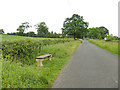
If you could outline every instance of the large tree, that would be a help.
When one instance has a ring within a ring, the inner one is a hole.
[[[18,32],[19,30],[19,35],[23,35],[23,34],[25,31],[26,30],[30,27],[31,27],[28,22],[25,22],[20,25],[19,26],[17,30]]]
[[[66,18],[63,24],[62,32],[63,36],[70,35],[74,36],[74,40],[76,38],[84,38],[82,37],[86,36],[87,29],[88,25],[88,22],[85,22],[83,18],[83,16],[79,16],[78,14],[73,14],[71,18]]]
[[[42,37],[46,37],[45,36],[48,32],[48,28],[46,24],[44,23],[46,22],[42,22],[40,23],[34,26],[36,26],[38,36]]]

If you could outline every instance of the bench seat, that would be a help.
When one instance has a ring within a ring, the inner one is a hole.
[[[36,57],[36,61],[38,62],[38,67],[39,67],[43,66],[42,61],[46,58],[48,58],[49,61],[51,61],[52,54],[45,54],[47,55],[43,55]]]
[[[51,57],[52,55],[53,54],[48,54],[46,55],[42,55],[35,58],[38,59],[43,59],[47,57]]]

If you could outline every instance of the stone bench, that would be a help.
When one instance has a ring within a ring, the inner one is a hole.
[[[43,55],[36,57],[36,61],[38,62],[38,67],[39,67],[43,66],[42,62],[45,58],[49,58],[47,59],[51,61],[52,54],[45,54],[47,55]]]

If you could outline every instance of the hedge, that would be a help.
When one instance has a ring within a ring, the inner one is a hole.
[[[73,40],[66,39],[62,39],[52,40],[51,39],[39,40],[23,39],[23,40],[7,41],[3,41],[2,44],[2,58],[5,60],[7,60],[11,61],[20,62],[24,64],[31,64],[35,62],[36,61],[32,59],[34,58],[35,60],[35,57],[41,54],[41,47],[45,45],[47,45],[61,43],[73,41]]]

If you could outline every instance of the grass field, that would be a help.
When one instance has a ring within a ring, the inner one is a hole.
[[[43,62],[43,64],[44,66],[40,68],[38,66],[37,68],[37,63],[35,59],[35,57],[29,58],[26,56],[23,58],[16,60],[19,61],[24,60],[24,58],[28,59],[28,61],[34,61],[34,63],[30,64],[25,64],[21,62],[19,62],[11,61],[10,58],[3,58],[2,61],[2,87],[5,88],[48,88],[52,86],[52,82],[55,80],[58,75],[60,71],[65,65],[69,59],[72,55],[75,50],[79,45],[82,42],[79,40],[75,40],[67,42],[62,42],[54,44],[44,45],[40,47],[42,47],[39,54],[35,55],[37,54],[33,53],[33,56],[35,56],[43,54],[47,54],[49,53],[53,55],[51,63],[49,60],[45,59]],[[34,41],[41,39],[41,38],[32,38],[19,36],[3,35],[3,41],[10,42],[10,44],[12,44],[11,39],[14,40],[18,40],[19,43],[21,43],[20,41],[24,38],[28,38],[33,41],[36,40]],[[42,38],[42,39],[46,40],[48,38]],[[18,48],[19,45],[14,47]],[[7,48],[12,48],[11,46]],[[28,50],[32,48],[28,47],[29,48]],[[13,52],[10,52],[7,54],[11,53]],[[53,39],[52,39],[53,41],[55,40]],[[5,42],[4,44],[6,44]],[[25,44],[24,42],[23,44]],[[32,45],[31,47],[33,47]]]
[[[29,37],[23,36],[11,35],[2,35],[2,41],[9,41],[16,40],[27,39],[31,39],[38,40],[42,39],[42,40],[46,38],[39,38],[35,37],[37,38],[33,37]]]
[[[2,35],[2,41],[8,41],[21,40],[25,39],[38,40],[47,40],[45,39],[56,40],[65,39],[67,38],[46,38],[34,37],[28,37],[24,36],[10,35]],[[73,38],[69,38],[66,39],[72,40],[73,40]]]
[[[102,48],[107,50],[112,53],[118,56],[118,40],[110,41],[99,40],[93,39],[89,39],[87,40],[94,44]]]

